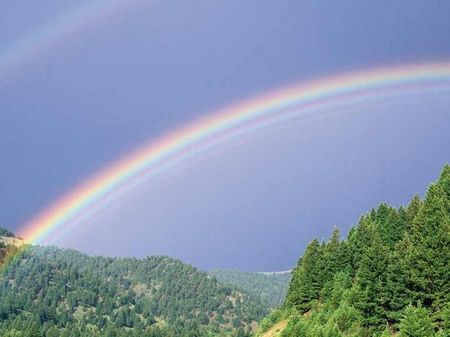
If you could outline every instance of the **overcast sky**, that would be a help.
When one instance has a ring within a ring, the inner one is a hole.
[[[287,1],[233,0],[162,1],[131,1],[115,13],[68,32],[60,39],[43,45],[0,78],[0,226],[16,230],[28,219],[95,172],[134,149],[183,124],[206,115],[218,108],[293,83],[366,68],[432,61],[450,60],[450,1],[397,1]],[[433,95],[425,93],[394,101],[386,99],[329,119],[307,118],[250,134],[224,144],[146,182],[138,191],[103,209],[83,223],[61,231],[51,242],[63,247],[72,247],[94,254],[121,256],[144,256],[150,254],[167,254],[202,268],[223,267],[250,270],[284,270],[292,267],[310,239],[327,237],[335,224],[345,232],[362,214],[383,200],[398,205],[406,203],[415,192],[423,193],[429,182],[436,178],[443,164],[450,161],[450,92]],[[5,3],[0,13],[0,57],[25,36],[31,36],[53,22],[57,22],[88,1],[17,1]]]

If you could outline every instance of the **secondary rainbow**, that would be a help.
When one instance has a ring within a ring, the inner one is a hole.
[[[18,234],[31,243],[40,243],[53,231],[84,211],[119,188],[131,184],[134,178],[146,171],[154,169],[168,161],[175,160],[186,153],[211,142],[217,136],[243,126],[256,124],[260,121],[277,116],[281,116],[288,111],[295,109],[295,113],[301,114],[303,106],[313,107],[334,99],[363,101],[369,97],[374,98],[380,90],[394,91],[400,88],[439,88],[450,95],[450,63],[442,62],[375,69],[367,71],[355,72],[300,84],[269,93],[248,101],[228,107],[195,122],[175,130],[149,143],[136,151],[114,163],[62,197],[47,209],[26,224]]]
[[[67,41],[75,34],[89,27],[94,26],[124,12],[128,8],[132,8],[135,6],[148,6],[148,2],[141,0],[96,0],[92,1],[87,1],[83,4],[77,4],[72,7],[65,10],[57,19],[36,28],[20,37],[9,45],[5,45],[0,51],[0,88],[5,80],[18,70],[18,68],[28,61],[32,60],[38,55],[47,51],[59,43]]]

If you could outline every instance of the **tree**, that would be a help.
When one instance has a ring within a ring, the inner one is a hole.
[[[397,246],[396,259],[393,263],[391,282],[397,290],[392,300],[402,304],[408,300],[422,303],[426,307],[430,307],[434,311],[440,310],[446,303],[450,302],[450,259],[450,217],[447,196],[440,179],[437,184],[432,184],[428,190],[423,205],[414,219],[410,233],[406,235],[403,241]]]
[[[374,224],[372,226],[368,226],[368,230],[367,234],[370,239],[370,244],[361,256],[360,266],[356,275],[354,283],[356,294],[353,305],[363,313],[364,319],[364,325],[368,327],[377,327],[381,330],[385,324],[387,317],[389,298],[389,293],[387,289],[387,267],[390,255],[389,246],[384,243],[381,234]]]
[[[329,297],[333,288],[334,277],[337,272],[344,270],[348,262],[345,257],[344,252],[343,245],[340,239],[340,232],[338,228],[334,228],[333,232],[329,241],[322,245],[321,249],[322,251],[320,265],[320,270],[321,270],[319,278],[322,286],[321,293],[321,298],[325,298]]]
[[[410,228],[415,218],[423,204],[418,194],[415,194],[415,195],[412,199],[408,205],[406,209],[406,216],[407,230]]]
[[[391,332],[388,327],[386,327],[381,334],[380,337],[391,337],[391,335],[392,337]]]
[[[319,242],[315,238],[307,247],[304,255],[299,261],[297,266],[294,270],[292,279],[289,288],[286,301],[288,306],[293,306],[303,312],[310,310],[312,306],[312,302],[319,299],[319,295],[322,285],[320,277],[321,275],[321,267],[320,269],[322,253]]]
[[[419,305],[415,307],[409,304],[405,309],[403,317],[401,320],[400,325],[399,337],[434,337],[434,330],[432,322],[428,312],[423,306]]]

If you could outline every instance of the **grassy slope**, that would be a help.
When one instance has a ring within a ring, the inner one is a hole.
[[[286,328],[288,321],[289,320],[282,320],[274,325],[267,331],[260,336],[263,337],[277,337],[281,336],[282,331]]]

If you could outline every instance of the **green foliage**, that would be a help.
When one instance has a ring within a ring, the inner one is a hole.
[[[399,337],[434,337],[434,329],[433,324],[429,315],[426,309],[420,305],[417,307],[411,306],[413,305],[408,305],[405,309],[403,317],[400,322],[400,326]]]
[[[247,336],[254,322],[266,314],[268,304],[277,305],[288,281],[249,273],[215,271],[215,276],[235,286],[225,286],[212,277],[178,261],[165,257],[152,257],[142,260],[89,257],[74,251],[51,248],[32,247],[18,254],[18,248],[0,242],[0,261],[4,266],[0,280],[0,336],[77,337],[91,336],[96,337],[178,337]],[[450,337],[450,167],[446,164],[438,181],[430,185],[423,200],[416,195],[406,207],[395,208],[383,203],[362,217],[344,241],[336,228],[327,242],[311,241],[293,271],[283,306],[261,321],[259,333],[263,333],[276,323],[288,320],[281,337],[416,337]]]
[[[293,272],[293,276],[289,286],[289,288],[286,299],[287,304],[294,307],[303,312],[310,310],[315,300],[319,300],[319,295],[323,285],[321,262],[322,248],[317,240],[313,240],[308,246],[303,257],[299,261]]]
[[[450,172],[446,167],[437,183],[431,185],[428,190],[424,201],[405,236],[404,240],[400,242],[394,255],[391,267],[391,274],[389,286],[393,291],[391,305],[393,310],[398,312],[410,302],[418,302],[431,309],[433,316],[444,308],[445,304],[450,302],[450,270],[449,266],[450,256],[450,194],[448,181]],[[395,320],[398,315],[391,315]]]
[[[389,337],[393,336],[391,334],[391,332],[387,326],[380,336],[381,337]]]
[[[387,318],[388,305],[390,296],[387,286],[387,271],[386,267],[389,262],[389,246],[383,242],[382,234],[375,230],[375,226],[370,226],[368,235],[370,238],[371,243],[366,249],[364,253],[361,257],[361,263],[355,277],[353,286],[355,295],[353,305],[362,313],[364,318],[363,323],[367,326],[383,326]]]
[[[234,286],[253,296],[254,298],[258,298],[267,304],[268,307],[275,308],[282,304],[286,295],[287,288],[291,278],[291,272],[279,273],[268,273],[246,272],[235,270],[222,270],[216,269],[209,272],[210,275],[216,277],[220,282]]]
[[[274,310],[260,322],[259,326],[260,328],[260,332],[264,332],[268,330],[270,327],[283,318],[285,313],[281,310],[278,309]]]
[[[163,337],[199,337],[248,335],[252,325],[267,313],[267,307],[246,293],[221,284],[215,279],[189,265],[167,257],[154,256],[141,260],[129,258],[125,259],[116,259],[100,257],[90,257],[72,250],[63,250],[51,247],[29,247],[7,264],[0,275],[0,336],[45,337],[57,336],[66,337],[120,337],[124,336]],[[17,251],[14,246],[4,246],[0,252],[3,257]]]
[[[430,185],[423,201],[416,195],[406,208],[396,209],[384,203],[361,218],[356,226],[351,229],[346,240],[340,240],[336,229],[328,241],[321,243],[315,239],[309,244],[294,270],[283,309],[286,312],[295,308],[282,337],[336,336],[349,337],[389,336],[410,337],[416,336],[427,337],[450,336],[450,168],[446,164],[438,181]]]

